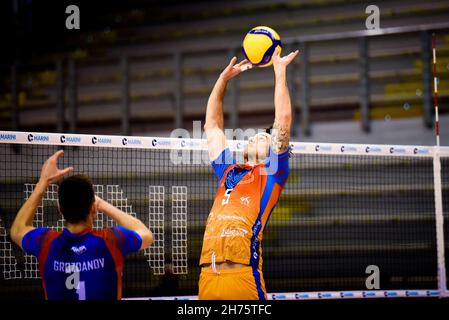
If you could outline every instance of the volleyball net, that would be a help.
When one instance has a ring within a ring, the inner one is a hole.
[[[317,143],[292,143],[290,174],[280,200],[265,229],[263,243],[263,272],[270,299],[297,299],[446,296],[447,292],[445,250],[449,244],[449,147],[439,147],[337,144]],[[0,298],[34,299],[43,297],[37,262],[34,257],[24,254],[9,238],[9,229],[18,210],[34,189],[43,162],[58,149],[65,149],[65,156],[59,160],[60,166],[74,166],[75,172],[89,175],[93,181],[96,194],[127,213],[137,217],[149,226],[155,237],[154,245],[145,251],[129,256],[125,262],[123,278],[123,297],[134,299],[196,299],[200,269],[198,265],[204,229],[217,187],[217,181],[208,160],[205,140],[190,139],[11,132],[0,131]],[[34,227],[48,226],[61,231],[65,223],[57,209],[57,185],[51,185],[36,212]],[[93,228],[107,228],[116,223],[98,211]],[[230,141],[230,148],[239,162],[243,160],[244,141]]]

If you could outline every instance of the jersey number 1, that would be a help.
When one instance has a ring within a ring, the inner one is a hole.
[[[78,271],[75,271],[69,275],[66,280],[65,283],[67,289],[70,290],[76,289],[76,291],[75,291],[78,296],[78,300],[86,300],[85,281],[80,281],[80,275]],[[70,273],[70,270],[67,270],[67,273]]]

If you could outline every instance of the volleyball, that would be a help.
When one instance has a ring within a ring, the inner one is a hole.
[[[246,35],[243,41],[242,48],[243,53],[246,58],[254,65],[260,67],[267,67],[272,65],[272,56],[276,47],[282,48],[280,37],[278,33],[270,27],[263,26],[259,26],[250,30]]]

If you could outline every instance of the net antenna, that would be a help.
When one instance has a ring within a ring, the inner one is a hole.
[[[435,33],[432,33],[432,43],[433,65],[433,69],[434,91],[434,97],[435,119],[435,126],[436,142],[436,146],[439,147],[440,145],[440,136],[439,117],[438,96],[438,85],[437,70],[436,49],[436,37]]]
[[[434,182],[434,194],[435,204],[436,224],[437,248],[438,270],[437,276],[438,280],[438,286],[440,293],[439,297],[448,297],[449,293],[447,289],[445,251],[444,226],[443,201],[442,194],[442,183],[441,170],[440,149],[439,125],[438,104],[438,82],[436,66],[436,36],[434,32],[432,35],[433,70],[434,86],[434,97],[435,119],[435,124],[436,146],[433,158]]]

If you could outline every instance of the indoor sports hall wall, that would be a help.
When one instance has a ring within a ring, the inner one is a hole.
[[[363,1],[230,1],[210,7],[207,2],[145,5],[131,2],[118,11],[98,10],[98,15],[75,35],[69,35],[58,42],[39,49],[26,47],[26,42],[19,42],[17,50],[19,57],[15,66],[16,91],[11,92],[11,64],[4,65],[4,80],[0,98],[0,128],[29,131],[35,128],[48,132],[109,133],[167,136],[172,128],[182,127],[191,130],[193,120],[202,120],[209,91],[219,72],[233,53],[241,56],[240,45],[244,34],[261,21],[277,30],[285,41],[294,37],[310,40],[333,34],[343,35],[340,39],[307,42],[308,58],[297,62],[290,75],[296,119],[294,132],[298,138],[313,141],[316,132],[321,141],[320,125],[347,123],[361,124],[363,134],[371,124],[363,123],[361,105],[360,45],[358,39],[345,36],[346,32],[365,29],[366,5]],[[423,30],[449,22],[449,8],[446,1],[390,1],[378,0],[376,4],[381,8],[381,28],[404,28],[417,27],[417,32],[406,32],[370,38],[368,47],[369,65],[369,120],[394,124],[397,119],[422,119],[423,127],[432,132],[430,89],[424,85],[431,83],[425,76]],[[225,113],[230,127],[263,127],[272,122],[272,77],[270,71],[261,69],[243,74],[225,101]],[[447,109],[448,45],[448,28],[439,30],[437,39],[440,86],[440,112],[443,117]],[[129,123],[122,124],[124,95],[128,96]],[[365,138],[371,143],[381,143],[381,138],[375,130]],[[17,101],[17,120],[11,110],[11,102]],[[349,130],[341,132],[340,142],[353,131]],[[306,62],[308,66],[308,78],[302,76]],[[400,143],[414,144],[418,143],[411,138]],[[302,48],[302,41],[290,45]],[[307,81],[308,87],[304,93],[301,89]],[[415,130],[414,124],[404,130]],[[128,72],[128,83],[123,82]],[[76,105],[76,114],[71,110]],[[236,114],[232,115],[235,106]]]

